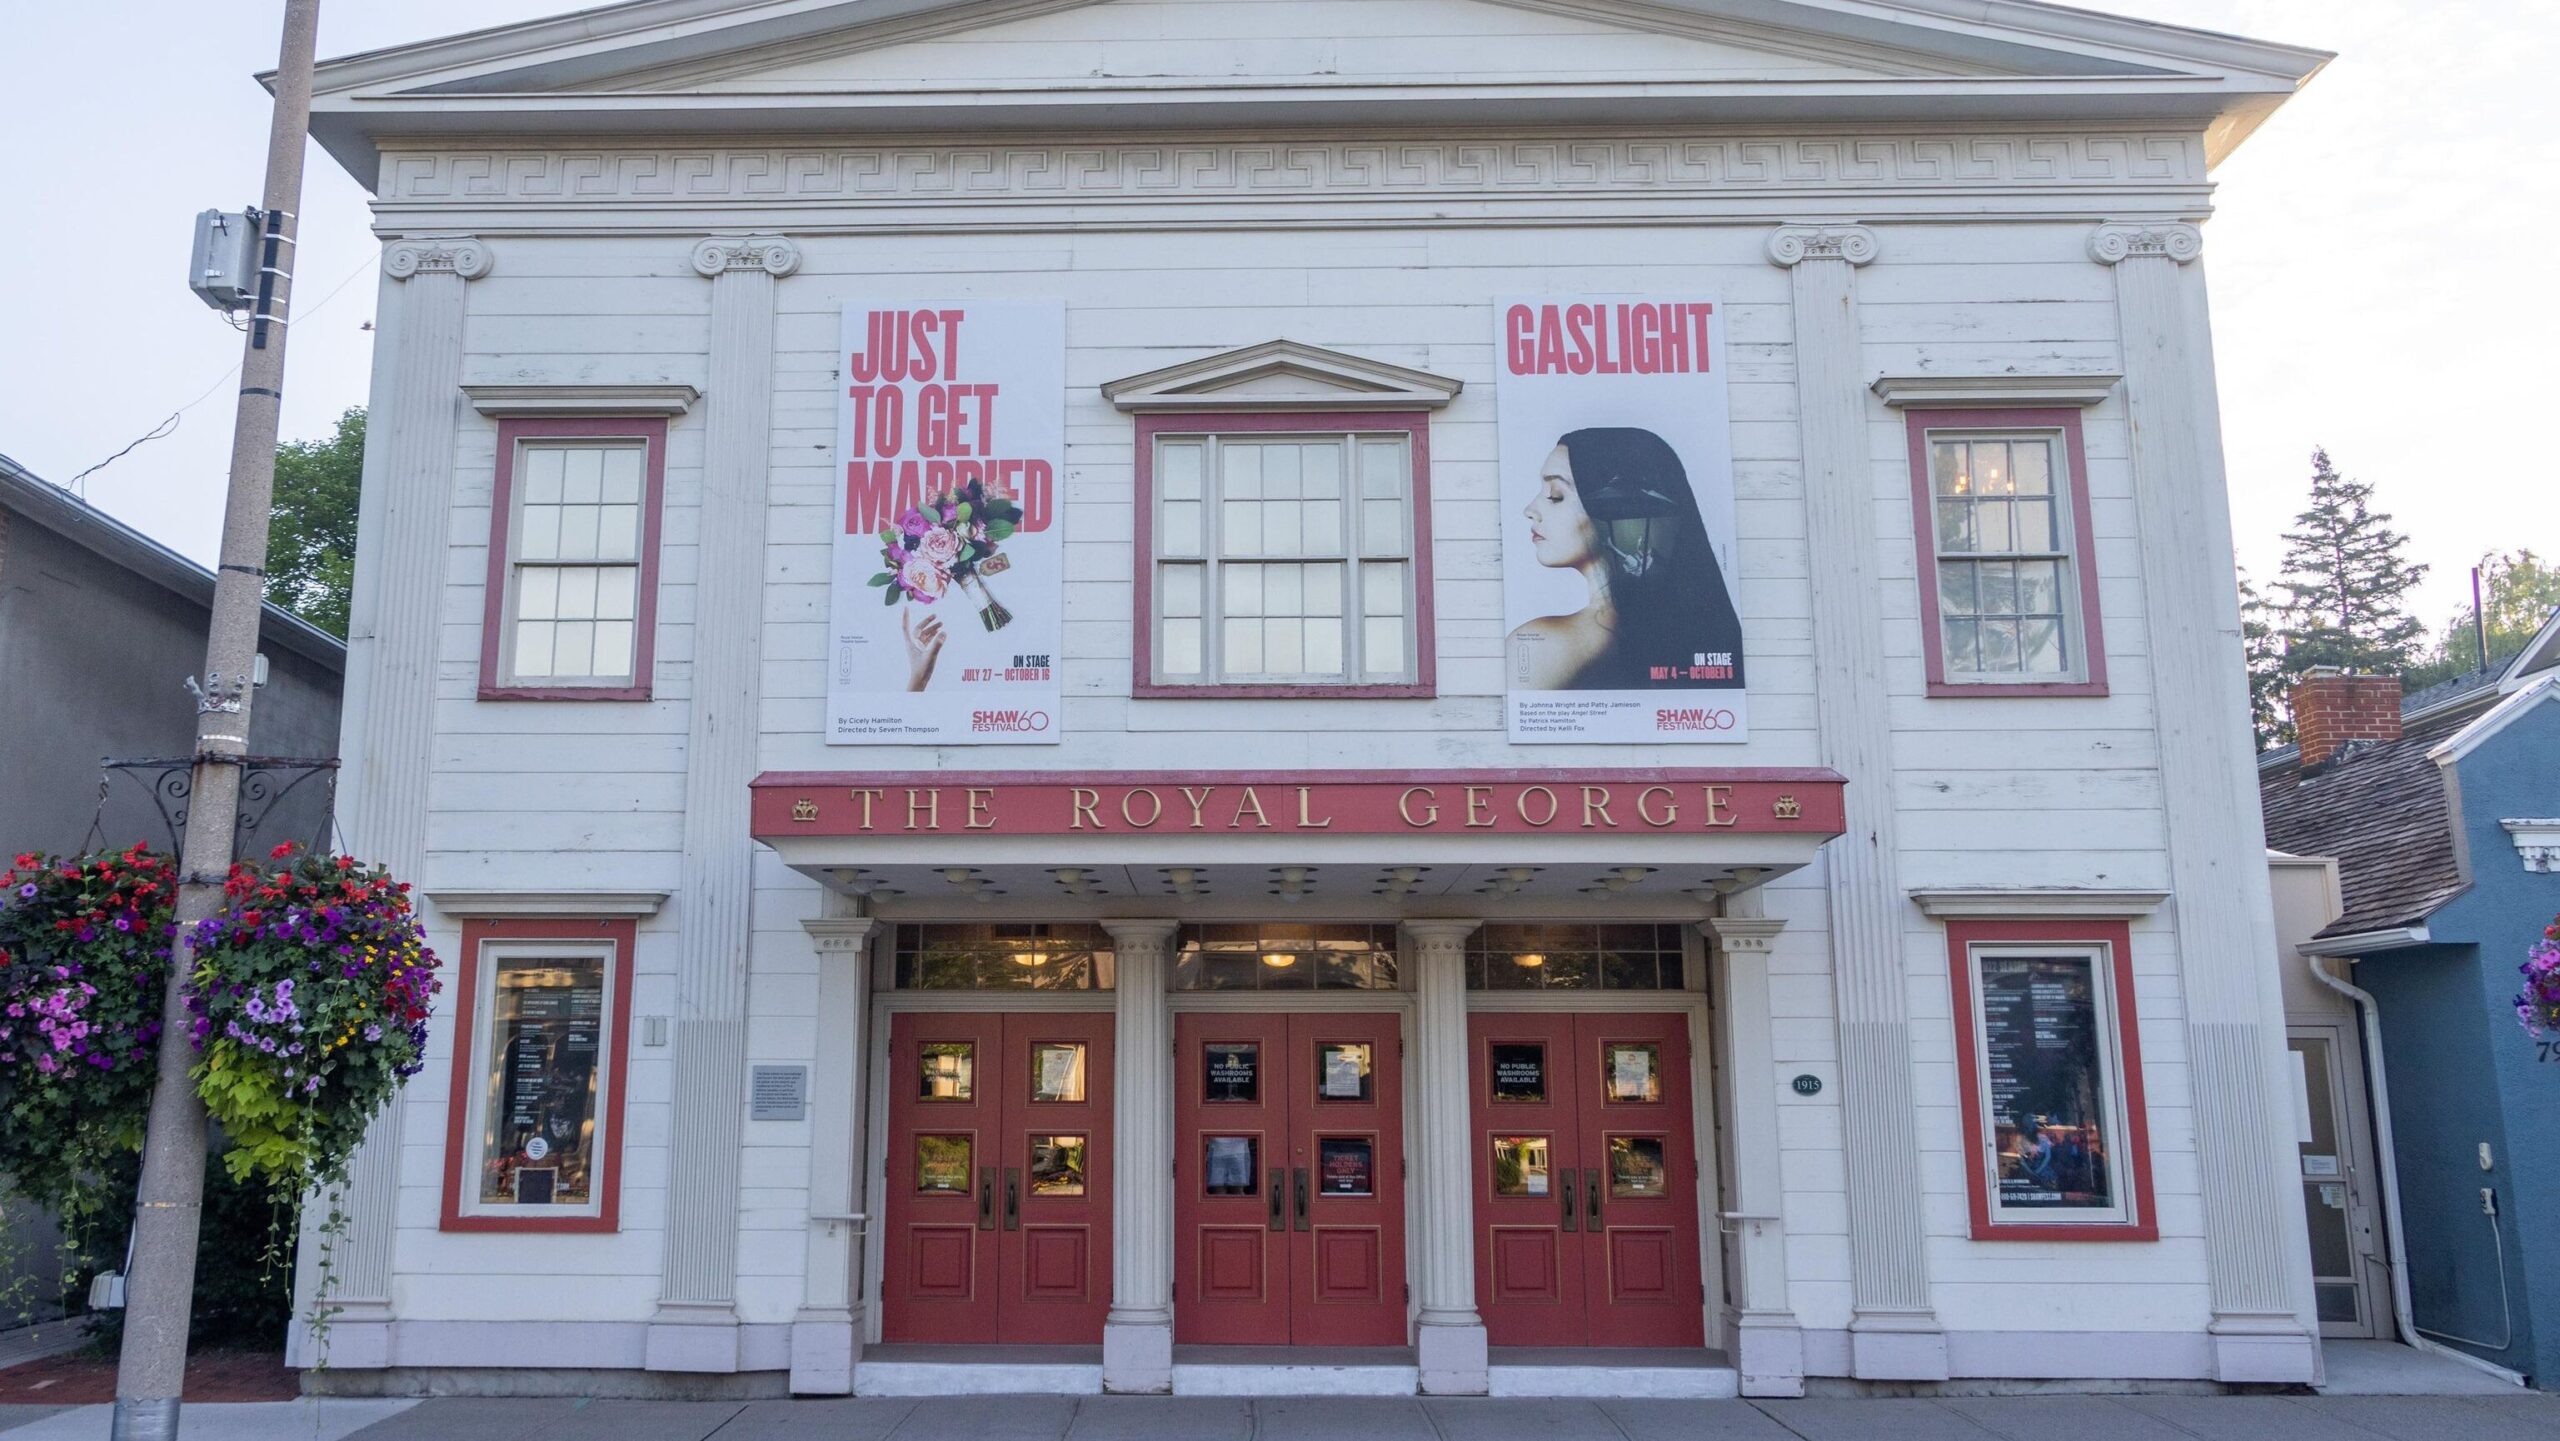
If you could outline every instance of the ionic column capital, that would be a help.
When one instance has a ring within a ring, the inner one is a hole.
[[[2109,224],[2098,225],[2088,237],[2088,253],[2095,262],[2112,266],[2133,258],[2163,258],[2182,265],[2195,261],[2201,254],[2203,235],[2197,226],[2181,223],[2155,224]]]
[[[1424,919],[1403,921],[1402,929],[1420,948],[1460,948],[1483,925],[1479,919]]]
[[[1783,918],[1757,917],[1716,917],[1699,922],[1697,927],[1725,952],[1765,954],[1769,951],[1776,936],[1782,932],[1787,923]]]
[[[1862,225],[1815,225],[1782,225],[1771,234],[1765,248],[1770,263],[1787,269],[1809,260],[1840,260],[1854,267],[1870,263],[1879,255],[1879,240],[1875,231]]]
[[[1099,922],[1119,947],[1129,950],[1166,950],[1179,927],[1179,922],[1170,919],[1146,918],[1142,919],[1106,919]]]
[[[803,920],[802,927],[811,939],[815,950],[822,955],[833,954],[859,954],[878,925],[876,919],[869,917],[829,917]]]
[[[393,242],[385,248],[383,262],[385,273],[396,279],[407,280],[421,274],[450,274],[467,281],[485,277],[493,267],[493,254],[485,242],[469,236],[416,237]]]
[[[789,276],[799,268],[803,257],[798,246],[786,237],[768,234],[719,235],[706,238],[694,247],[691,258],[696,271],[707,278],[733,272],[761,271],[777,278]]]

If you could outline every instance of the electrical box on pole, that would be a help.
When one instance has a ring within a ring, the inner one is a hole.
[[[261,264],[259,251],[260,229],[254,212],[228,212],[209,208],[196,217],[189,276],[190,288],[211,307],[227,312],[248,308],[256,301]]]

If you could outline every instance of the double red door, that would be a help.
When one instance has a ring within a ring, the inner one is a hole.
[[[1687,1347],[1703,1346],[1703,1295],[1687,1019],[1677,1014],[1474,1014],[1469,1017],[1478,1302],[1492,1345]]]
[[[900,1013],[891,1021],[890,1130],[884,1195],[883,1339],[892,1342],[1099,1343],[1110,1298],[1112,1018],[1095,1013]]]
[[[1365,1346],[1403,1345],[1406,1333],[1400,1032],[1393,1014],[1254,1013],[1186,1013],[1177,1018],[1175,1338],[1182,1343]]]

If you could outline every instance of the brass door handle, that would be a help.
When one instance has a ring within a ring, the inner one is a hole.
[[[1298,1167],[1294,1173],[1294,1196],[1295,1230],[1302,1232],[1310,1230],[1309,1208],[1310,1204],[1310,1175],[1308,1167]]]
[[[1287,1188],[1287,1171],[1281,1168],[1273,1168],[1267,1174],[1268,1207],[1268,1231],[1281,1232],[1288,1228],[1284,1212],[1285,1203],[1284,1194]]]
[[[991,1230],[995,1228],[994,1205],[994,1167],[981,1167],[977,1227],[981,1230]]]
[[[1573,1172],[1569,1170],[1564,1173],[1564,1181],[1559,1190],[1561,1201],[1561,1215],[1560,1230],[1569,1233],[1577,1231],[1576,1204],[1576,1187]]]
[[[1013,1231],[1019,1230],[1020,1188],[1021,1172],[1019,1168],[1007,1168],[1005,1175],[1005,1199],[1004,1230]]]

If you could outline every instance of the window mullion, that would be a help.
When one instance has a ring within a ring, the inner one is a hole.
[[[1369,672],[1365,650],[1365,530],[1362,518],[1366,503],[1358,434],[1346,434],[1341,438],[1342,456],[1340,467],[1344,513],[1343,540],[1343,601],[1337,622],[1342,632],[1342,654],[1346,682],[1356,684],[1365,680]]]
[[[1201,490],[1203,502],[1202,535],[1202,683],[1217,684],[1227,679],[1223,643],[1223,574],[1225,558],[1223,550],[1223,444],[1219,436],[1203,436]]]

